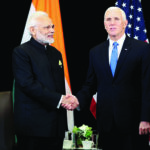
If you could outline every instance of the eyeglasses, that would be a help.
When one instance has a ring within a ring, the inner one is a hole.
[[[48,29],[46,30],[53,29],[54,29],[55,26],[53,25],[47,25],[49,26],[44,26],[43,29]]]
[[[38,26],[44,29],[45,30],[54,29],[56,27],[53,25],[50,25],[46,26]]]

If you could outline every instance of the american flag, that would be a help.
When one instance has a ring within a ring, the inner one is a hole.
[[[126,31],[125,31],[128,36],[138,40],[142,40],[143,41],[148,42],[147,35],[146,36],[147,31],[145,25],[143,14],[141,2],[141,0],[119,0],[114,4],[118,7],[119,7],[125,11],[127,17],[128,23],[127,28],[126,26]]]

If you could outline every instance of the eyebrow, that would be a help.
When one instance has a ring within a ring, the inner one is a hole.
[[[113,18],[111,17],[107,17],[109,18],[105,18],[105,20],[111,20]],[[118,17],[112,17],[116,20],[117,18],[117,20],[121,19]]]

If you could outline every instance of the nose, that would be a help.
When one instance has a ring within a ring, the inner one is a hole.
[[[113,19],[111,19],[110,24],[114,24],[115,22],[115,20]]]
[[[52,27],[50,27],[48,31],[50,33],[54,33],[55,31],[56,30]]]

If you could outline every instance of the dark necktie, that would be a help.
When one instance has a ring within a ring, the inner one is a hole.
[[[113,45],[112,54],[111,55],[110,66],[112,73],[113,77],[114,76],[117,63],[118,57],[118,51],[117,46],[120,45],[116,42],[114,42]]]

